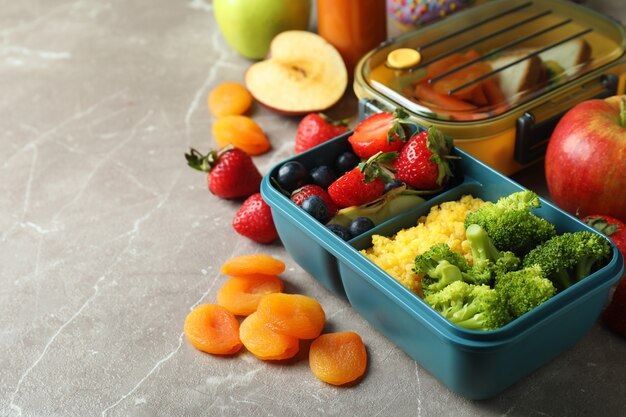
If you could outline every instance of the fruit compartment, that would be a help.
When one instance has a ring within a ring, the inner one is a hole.
[[[335,294],[345,298],[346,296],[337,265],[337,258],[343,256],[341,251],[354,250],[348,244],[295,204],[276,187],[272,179],[276,177],[279,168],[285,163],[292,161],[297,161],[303,164],[309,170],[313,167],[326,164],[332,164],[341,153],[351,150],[350,144],[346,139],[353,133],[350,131],[321,145],[283,161],[272,169],[264,178],[261,185],[261,192],[265,200],[271,208],[275,224],[280,238],[288,252],[299,265],[329,290]],[[455,178],[449,182],[443,191],[447,190],[460,182],[463,176],[456,175],[455,167]],[[424,195],[425,200],[438,194]],[[410,212],[425,203],[421,203],[414,208],[407,210]],[[380,225],[387,223],[390,219]]]

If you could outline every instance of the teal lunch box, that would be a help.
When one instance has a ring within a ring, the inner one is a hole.
[[[334,294],[346,298],[358,313],[451,390],[469,399],[483,399],[492,397],[535,370],[578,342],[594,325],[607,299],[611,288],[623,274],[624,260],[618,249],[612,244],[612,258],[606,266],[569,288],[559,293],[537,308],[497,330],[484,332],[467,330],[452,324],[421,299],[368,259],[359,251],[370,246],[372,234],[391,236],[401,229],[415,226],[419,217],[426,214],[432,206],[469,194],[491,202],[524,188],[458,148],[454,151],[460,158],[456,163],[454,181],[439,194],[392,218],[352,240],[345,242],[292,202],[275,187],[271,180],[285,161],[296,160],[309,169],[320,164],[331,164],[340,153],[351,148],[346,140],[350,132],[276,165],[263,179],[260,192],[271,208],[277,230],[286,249],[298,264]],[[536,213],[556,225],[558,233],[593,229],[542,199],[542,206]]]

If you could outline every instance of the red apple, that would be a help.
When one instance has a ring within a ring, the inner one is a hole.
[[[547,148],[545,162],[546,181],[551,197],[558,206],[568,212],[582,216],[594,213],[602,213],[626,220],[626,96],[612,96],[604,100],[595,99],[580,103],[567,112],[558,123],[551,137]]]

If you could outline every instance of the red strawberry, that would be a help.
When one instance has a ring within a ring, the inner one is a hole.
[[[617,286],[613,294],[611,301],[605,310],[603,311],[602,318],[607,327],[613,331],[626,337],[626,276],[623,276]],[[606,235],[612,240],[626,259],[626,224],[618,219],[605,215],[592,215],[584,218],[583,221],[592,227]]]
[[[190,152],[185,155],[189,166],[200,171],[208,172],[207,179],[208,187],[211,192],[221,198],[228,199],[247,197],[259,191],[260,184],[262,177],[260,173],[249,155],[243,151],[230,145],[225,147],[218,152],[210,151],[207,155],[203,155],[195,149],[191,148]]]
[[[362,121],[354,130],[354,132],[348,139],[356,155],[363,159],[368,159],[379,152],[384,153],[392,152],[400,150],[413,131],[416,129],[416,125],[407,119],[408,115],[404,110],[398,109],[394,113],[384,112],[371,115]]]
[[[393,165],[396,178],[415,188],[423,190],[432,190],[440,188],[452,175],[449,159],[454,158],[450,155],[453,145],[451,140],[433,127],[426,130],[412,137],[401,150]]]
[[[352,206],[365,204],[379,197],[383,194],[385,184],[381,178],[385,178],[387,181],[391,180],[390,176],[379,163],[388,161],[398,156],[394,151],[386,154],[376,154],[365,162],[360,163],[359,166],[349,171],[339,178],[329,186],[328,193],[336,205],[341,208]]]
[[[233,219],[232,225],[236,232],[246,237],[259,243],[268,244],[279,238],[273,220],[270,207],[264,201],[260,193],[256,193],[245,200]]]
[[[300,122],[297,129],[295,143],[295,152],[300,153],[311,148],[327,141],[348,131],[347,124],[345,121],[335,121],[320,113],[312,113],[304,117]]]
[[[626,259],[626,224],[623,222],[613,217],[605,215],[591,215],[584,218],[583,221],[590,226],[609,237],[622,253]]]
[[[296,205],[301,206],[304,200],[309,197],[314,195],[318,195],[325,201],[328,208],[328,212],[329,218],[333,217],[337,213],[338,209],[329,194],[321,187],[317,185],[312,184],[308,184],[296,190],[291,194],[291,199]]]

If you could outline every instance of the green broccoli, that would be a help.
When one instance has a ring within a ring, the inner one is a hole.
[[[499,251],[496,247],[485,229],[476,224],[470,224],[466,230],[466,235],[473,257],[473,265],[467,272],[466,281],[476,284],[491,284],[496,276],[519,268],[521,261],[514,253],[507,251]]]
[[[424,274],[422,281],[422,288],[425,295],[439,291],[452,282],[463,279],[461,273],[469,268],[467,261],[460,253],[454,252],[446,243],[434,244],[428,251],[427,251],[415,258],[415,263],[414,272],[418,274]]]
[[[517,271],[513,271],[499,276],[496,279],[495,290],[499,292],[506,301],[510,312],[515,319],[538,306],[552,297],[556,293],[556,289],[551,281],[546,278],[541,268],[537,265],[532,265]]]
[[[597,233],[588,231],[582,231],[571,233],[566,233],[554,237],[530,251],[524,258],[523,263],[525,267],[536,265],[540,266],[547,278],[551,280],[558,290],[563,290],[589,275],[604,264],[610,256],[611,248],[606,238]]]
[[[469,213],[466,217],[465,222],[466,228],[473,224],[477,224],[485,229],[493,241],[495,247],[503,251],[510,251],[519,257],[523,256],[539,244],[551,238],[556,234],[554,225],[532,213],[531,209],[540,207],[540,202],[537,194],[529,190],[525,190],[500,198],[496,203],[488,205]]]
[[[450,321],[461,327],[473,330],[495,330],[508,323],[512,318],[506,304],[499,292],[486,285],[474,285],[461,281],[455,281],[438,292],[428,295],[424,300]]]
[[[430,247],[429,250],[420,255],[415,258],[415,266],[414,271],[419,274],[429,274],[429,272],[435,269],[440,261],[445,260],[458,267],[462,271],[466,271],[469,267],[466,259],[459,253],[452,250],[448,244],[444,243],[439,243]]]

